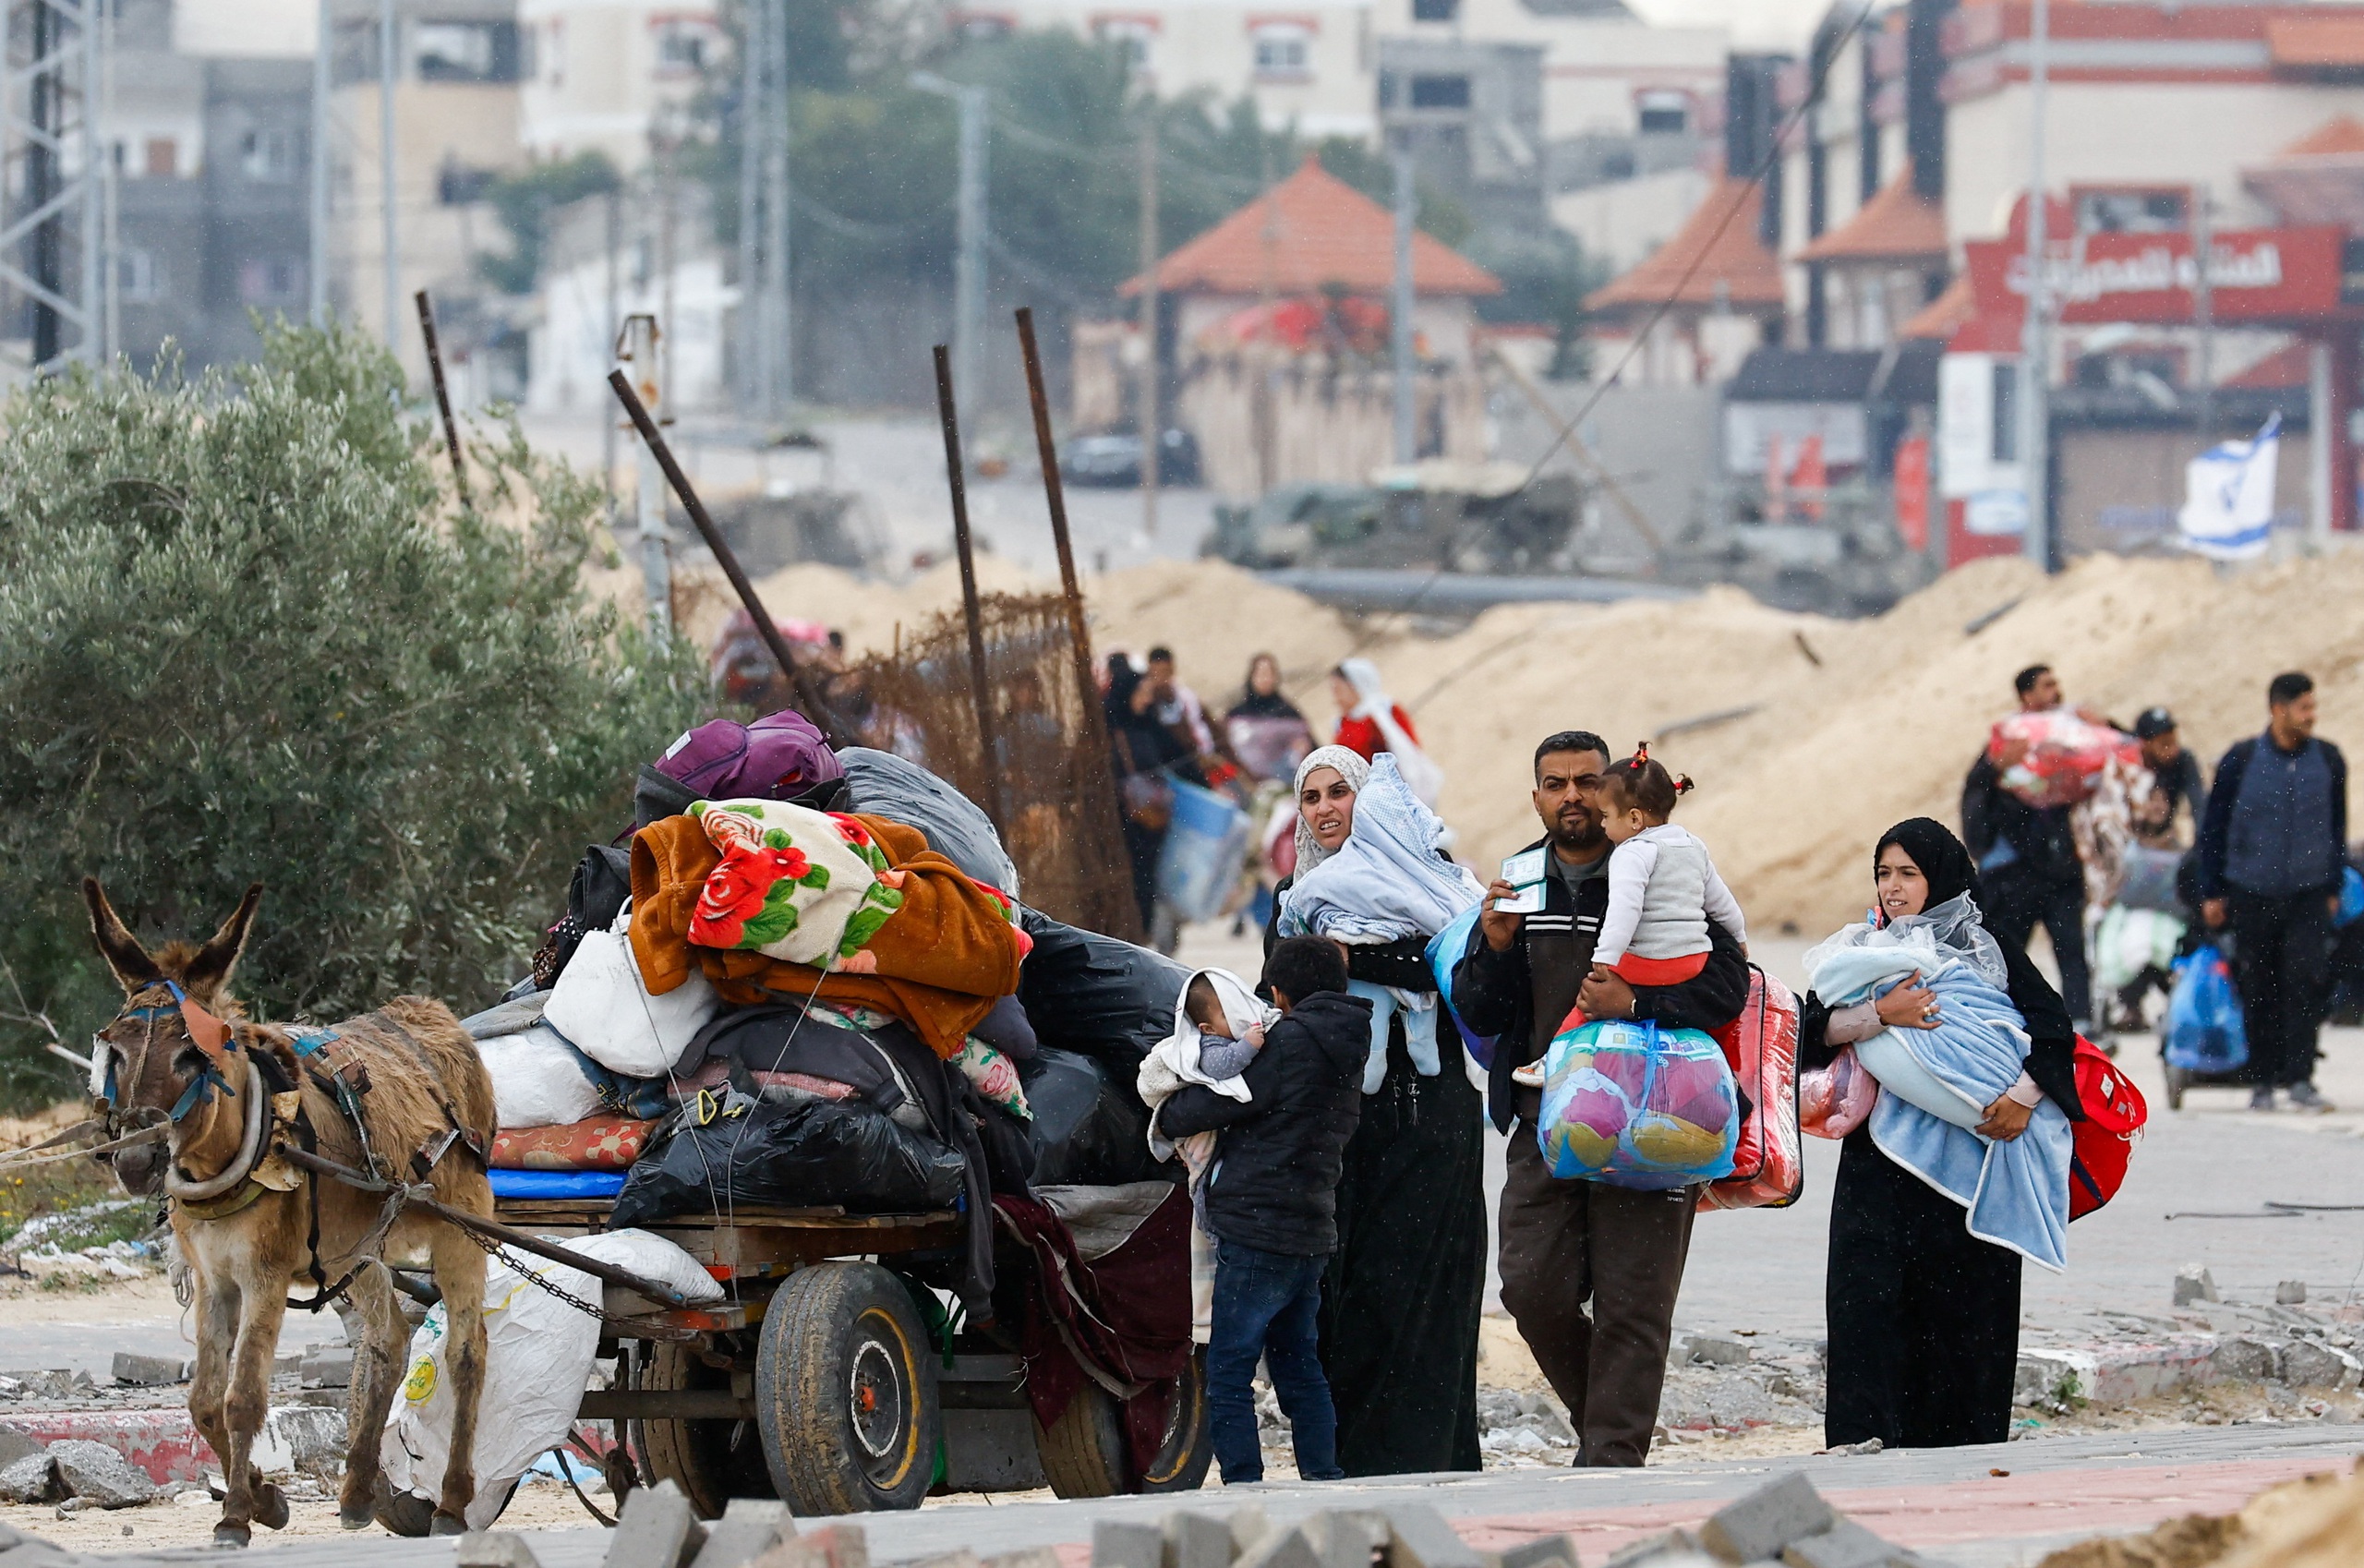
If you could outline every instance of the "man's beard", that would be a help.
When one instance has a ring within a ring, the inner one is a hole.
[[[1602,824],[1597,819],[1588,819],[1572,827],[1564,818],[1552,824],[1550,838],[1555,849],[1581,855],[1598,850],[1607,845],[1607,837]]]

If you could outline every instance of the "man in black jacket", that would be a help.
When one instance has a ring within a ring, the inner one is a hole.
[[[1488,1097],[1494,1126],[1510,1135],[1500,1222],[1502,1298],[1580,1434],[1579,1465],[1640,1465],[1650,1447],[1697,1194],[1693,1188],[1644,1192],[1550,1176],[1538,1144],[1541,1091],[1513,1084],[1512,1071],[1541,1055],[1574,1006],[1594,1018],[1646,1018],[1671,1027],[1719,1029],[1740,1014],[1750,980],[1742,943],[1712,924],[1709,960],[1697,978],[1672,987],[1632,987],[1609,971],[1590,976],[1592,951],[1608,902],[1608,854],[1598,790],[1611,760],[1605,742],[1588,731],[1565,731],[1546,739],[1536,751],[1533,802],[1546,830],[1541,910],[1523,916],[1496,907],[1518,891],[1501,880],[1489,888],[1487,911],[1453,976],[1453,1004],[1471,1031],[1497,1037]]]
[[[1160,1106],[1156,1126],[1168,1139],[1220,1130],[1216,1158],[1204,1180],[1205,1224],[1216,1243],[1216,1270],[1207,1373],[1210,1439],[1225,1484],[1260,1481],[1263,1470],[1250,1382],[1260,1357],[1269,1369],[1276,1397],[1290,1420],[1298,1474],[1306,1479],[1343,1478],[1336,1454],[1336,1416],[1319,1353],[1317,1321],[1325,1266],[1338,1245],[1335,1209],[1345,1149],[1360,1117],[1360,1077],[1369,1048],[1372,1003],[1345,994],[1348,976],[1343,949],[1322,937],[1300,936],[1278,942],[1266,962],[1265,983],[1285,1016],[1269,1030],[1261,1049],[1242,1074],[1251,1096],[1244,1103],[1199,1086],[1185,1087]]]
[[[2062,996],[2080,1033],[2092,1030],[2091,982],[2083,931],[2084,874],[2071,826],[2069,806],[2034,809],[2001,786],[2001,768],[1982,750],[1965,779],[1961,803],[1963,839],[1978,867],[1983,890],[1982,910],[1986,924],[2006,939],[2024,947],[2038,923],[2046,929],[2060,972]],[[2036,664],[2020,671],[2014,681],[2021,713],[2043,712],[2064,706],[2060,681],[2049,667]]]
[[[2314,737],[2317,704],[2312,680],[2302,672],[2277,675],[2269,685],[2269,725],[2263,733],[2235,743],[2218,766],[2199,834],[2196,860],[2203,918],[2211,929],[2230,926],[2234,937],[2233,968],[2244,1011],[2253,1109],[2273,1110],[2276,1088],[2286,1088],[2294,1107],[2330,1110],[2311,1081],[2320,1026],[2327,1005],[2334,926],[2346,862],[2346,767],[2338,748]]]

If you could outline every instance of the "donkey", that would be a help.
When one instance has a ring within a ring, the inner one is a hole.
[[[489,1218],[493,1203],[483,1158],[496,1120],[492,1087],[471,1039],[442,1003],[410,995],[319,1032],[259,1025],[246,1019],[227,989],[263,892],[259,883],[201,946],[175,942],[150,954],[119,920],[96,878],[82,883],[96,945],[126,993],[125,1007],[95,1039],[92,1086],[114,1127],[170,1126],[167,1140],[115,1151],[114,1170],[127,1192],[170,1196],[173,1231],[194,1281],[199,1349],[187,1404],[193,1422],[222,1461],[226,1492],[215,1544],[246,1547],[255,1521],[281,1529],[290,1514],[280,1489],[258,1478],[251,1449],[263,1421],[282,1321],[290,1305],[316,1306],[346,1286],[367,1329],[353,1369],[339,1521],[347,1529],[366,1528],[375,1516],[416,1535],[388,1500],[380,1460],[382,1427],[405,1370],[409,1335],[385,1260],[429,1262],[449,1318],[445,1363],[455,1403],[452,1449],[429,1532],[459,1534],[475,1491],[475,1435],[485,1366],[485,1254],[460,1228],[408,1208],[391,1220],[381,1197],[299,1169],[277,1154],[282,1146],[308,1147],[322,1158],[403,1183],[426,1182],[440,1203]],[[293,1303],[286,1293],[300,1281],[317,1299]]]

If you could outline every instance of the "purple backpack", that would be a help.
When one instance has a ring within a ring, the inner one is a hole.
[[[716,719],[682,734],[653,766],[704,800],[751,799],[790,800],[844,778],[844,768],[818,729],[799,713],[782,710],[746,724],[726,719]]]

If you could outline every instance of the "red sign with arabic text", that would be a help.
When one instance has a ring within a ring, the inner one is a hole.
[[[2046,282],[2059,320],[2073,324],[2124,322],[2190,323],[2196,320],[2199,274],[2193,235],[2179,233],[2095,233],[2061,239],[2048,246]],[[2344,232],[2334,226],[2220,232],[2213,238],[2209,276],[2211,319],[2217,321],[2300,321],[2343,313]],[[2029,270],[2023,247],[2007,240],[1972,242],[1964,247],[1972,291],[1981,317],[2016,319],[2023,313]]]

